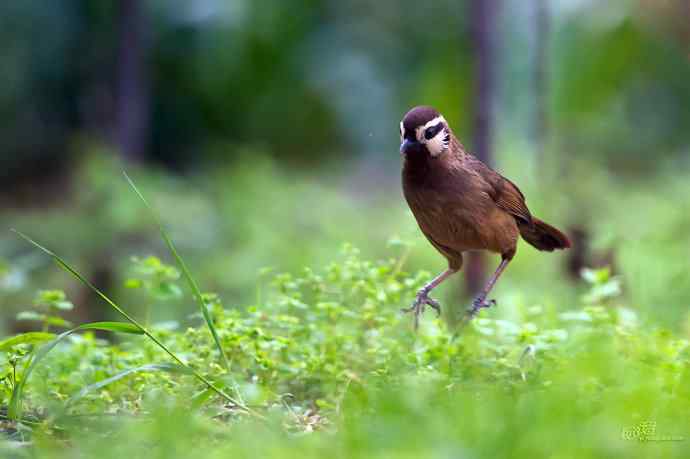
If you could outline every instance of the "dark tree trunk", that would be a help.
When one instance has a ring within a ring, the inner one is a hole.
[[[498,8],[500,0],[471,0],[471,11],[472,37],[474,47],[474,92],[473,151],[476,156],[488,165],[492,165],[492,134],[494,126],[493,110],[495,91],[495,42],[498,33],[496,25]],[[473,295],[481,289],[486,276],[485,259],[480,253],[470,253],[466,258],[464,266],[466,291]]]
[[[534,0],[534,41],[533,86],[534,104],[533,108],[532,137],[536,150],[536,164],[541,165],[548,137],[548,119],[547,115],[548,99],[548,43],[550,19],[548,5],[548,0]]]
[[[149,116],[148,85],[148,77],[146,67],[147,41],[145,9],[144,0],[119,0],[119,28],[118,83],[116,141],[122,155],[128,160],[140,161],[144,155],[147,144]]]

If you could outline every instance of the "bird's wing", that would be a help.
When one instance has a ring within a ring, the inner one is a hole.
[[[476,162],[473,166],[489,186],[488,193],[495,203],[499,207],[512,215],[517,219],[531,225],[532,221],[532,216],[525,202],[525,197],[516,185],[509,180],[487,166],[476,158],[471,159]]]

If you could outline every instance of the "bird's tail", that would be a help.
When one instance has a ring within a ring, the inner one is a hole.
[[[524,240],[539,250],[544,251],[552,251],[555,249],[566,249],[571,247],[571,243],[567,236],[554,227],[534,217],[532,219],[532,225],[522,224],[518,227]]]

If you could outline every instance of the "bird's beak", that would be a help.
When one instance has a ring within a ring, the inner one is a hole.
[[[412,141],[408,139],[404,139],[404,140],[400,146],[400,154],[403,155],[407,154],[407,153],[417,142]]]

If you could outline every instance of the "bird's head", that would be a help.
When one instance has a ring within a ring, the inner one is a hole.
[[[407,112],[400,124],[401,145],[400,150],[401,154],[406,156],[413,155],[428,155],[432,157],[437,157],[443,153],[448,149],[450,142],[450,130],[445,119],[438,111],[431,107],[427,106],[418,106]]]

